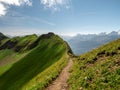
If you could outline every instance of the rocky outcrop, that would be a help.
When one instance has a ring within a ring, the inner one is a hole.
[[[0,50],[5,49],[10,49],[14,48],[17,44],[19,42],[15,41],[13,41],[9,40],[4,43],[6,44],[3,44],[0,48]]]
[[[8,37],[5,36],[5,35],[0,32],[0,41]]]

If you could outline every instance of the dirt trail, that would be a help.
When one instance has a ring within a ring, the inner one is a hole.
[[[70,75],[69,70],[72,64],[72,59],[70,59],[66,67],[62,70],[60,74],[56,79],[56,80],[51,83],[45,90],[68,90],[68,86],[67,81],[68,80]]]

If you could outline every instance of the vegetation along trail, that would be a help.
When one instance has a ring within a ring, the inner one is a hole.
[[[68,90],[68,86],[67,81],[68,80],[70,75],[69,70],[72,65],[73,61],[72,63],[72,59],[70,59],[66,67],[62,70],[60,74],[56,79],[56,80],[51,83],[46,89],[47,90]]]

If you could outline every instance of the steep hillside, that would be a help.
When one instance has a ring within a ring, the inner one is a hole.
[[[5,36],[5,35],[0,32],[0,41],[8,37]]]
[[[0,32],[0,47],[3,42],[3,40],[7,39],[8,37],[4,35],[4,34]]]
[[[84,54],[83,54],[74,60],[74,63],[71,69],[71,76],[69,80],[70,90],[120,90],[120,39],[113,41],[107,44],[95,49]]]
[[[13,57],[16,56],[16,52],[17,54],[21,54],[17,56],[20,58],[17,62],[12,64],[12,65],[4,67],[5,68],[0,68],[0,71],[1,71],[7,68],[7,70],[3,72],[2,73],[0,77],[0,89],[3,90],[36,90],[41,89],[48,85],[48,83],[54,79],[59,74],[62,69],[67,63],[69,58],[67,52],[70,51],[69,48],[65,42],[58,36],[52,33],[50,33],[42,35],[35,40],[34,40],[29,44],[27,43],[28,39],[26,40],[27,39],[23,37],[22,40],[18,37],[19,38],[13,38],[9,40],[9,41],[13,43],[14,41],[14,46],[10,47],[9,44],[4,43],[1,47],[2,47],[0,51],[3,52],[5,52],[6,53],[2,55],[2,53],[0,54],[2,58],[2,60],[4,56],[8,56],[10,59],[9,55],[13,53]],[[22,43],[26,43],[28,44],[21,48],[20,49],[21,50],[15,50],[18,49],[15,47],[25,45]],[[22,53],[28,53],[26,54],[22,55],[24,54]],[[6,65],[5,63],[3,66]],[[30,40],[32,39],[30,38],[29,38]],[[2,61],[4,61],[3,59]],[[17,42],[18,41],[20,42]]]
[[[39,38],[37,36],[33,34],[34,35],[29,35],[21,37],[7,38],[5,38],[1,40],[0,49],[0,75],[1,75],[5,72],[16,62],[22,58],[29,53],[32,49],[28,49],[30,46],[31,45]],[[5,35],[4,37],[6,37]]]

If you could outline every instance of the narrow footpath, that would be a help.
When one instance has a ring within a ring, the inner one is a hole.
[[[62,70],[60,74],[56,79],[56,80],[51,83],[45,90],[68,90],[68,86],[67,81],[68,80],[70,75],[69,70],[72,65],[73,62],[72,59],[70,59],[66,67]]]

